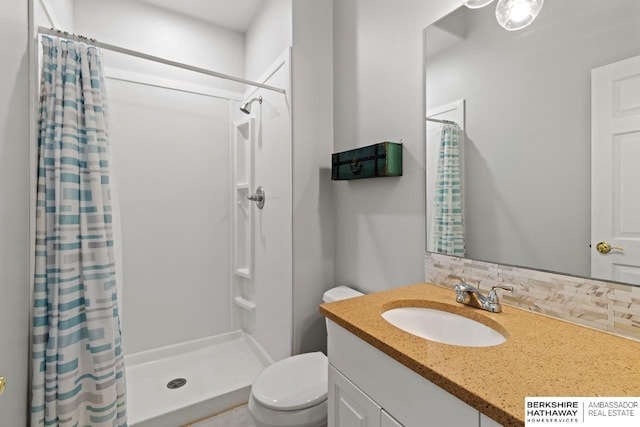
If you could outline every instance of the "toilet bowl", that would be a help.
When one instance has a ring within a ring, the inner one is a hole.
[[[250,413],[257,427],[323,427],[327,425],[328,363],[327,357],[320,352],[302,354],[286,358],[271,365],[258,375],[252,386],[248,407]],[[362,295],[363,294],[345,286],[340,286],[329,290],[323,295],[323,302],[330,302]]]

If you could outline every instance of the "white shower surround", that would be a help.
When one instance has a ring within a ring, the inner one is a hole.
[[[132,285],[143,288],[166,307],[174,299],[179,306],[182,292],[190,285],[198,290],[197,284],[186,281],[175,289],[160,276],[150,283],[143,283],[145,270],[136,265],[135,283],[125,281],[124,304],[125,319],[123,323],[125,350],[134,350],[127,358],[127,378],[129,398],[130,422],[133,426],[169,426],[196,420],[247,401],[251,385],[256,375],[275,358],[279,359],[290,354],[291,327],[291,312],[282,305],[291,299],[290,272],[282,281],[282,272],[291,271],[291,262],[286,262],[286,231],[280,244],[285,244],[285,248],[276,251],[276,258],[281,257],[284,264],[278,266],[274,259],[263,261],[269,271],[261,270],[268,278],[255,277],[250,297],[259,303],[257,312],[247,314],[243,309],[231,306],[231,296],[240,294],[237,283],[232,282],[230,292],[224,295],[221,307],[218,301],[218,309],[203,313],[209,305],[207,301],[214,297],[210,283],[202,288],[204,300],[192,303],[200,305],[200,309],[190,312],[183,302],[177,312],[162,317],[152,303],[141,308],[139,300],[134,309],[128,303],[127,295],[134,295],[125,288]],[[197,101],[209,104],[208,113],[213,112],[216,104],[228,105],[228,117],[238,118],[238,106],[242,97],[218,90],[210,90],[194,85],[154,78],[134,73],[113,70],[109,73],[115,85],[134,81],[138,91],[140,84],[152,84],[151,92],[164,91],[170,86],[175,101],[185,96],[193,102]],[[280,144],[284,153],[291,151],[284,143],[287,130],[283,135],[267,112],[257,126],[262,137],[252,142],[259,145]],[[271,188],[283,187],[280,194],[284,200],[271,200],[271,209],[279,209],[276,220],[281,226],[291,208],[286,196],[291,191],[281,177],[270,184]],[[260,81],[284,83],[288,80],[288,51],[283,53]],[[275,105],[287,104],[278,93],[265,93],[265,101],[273,114]],[[188,383],[182,390],[168,390],[165,385],[171,378],[184,377]],[[165,324],[161,329],[147,328],[140,324],[149,314],[155,312],[154,319]],[[229,254],[218,253],[209,263],[229,265]],[[226,195],[219,194],[212,204],[229,199],[228,190]],[[162,282],[163,293],[152,292],[152,288]],[[128,201],[132,205],[138,192],[134,189]],[[273,245],[273,230],[268,227],[266,232]],[[127,156],[125,152],[121,157],[140,158],[143,152]],[[203,168],[196,168],[188,173],[199,176]],[[203,122],[201,132],[214,134]],[[205,332],[222,322],[227,322],[209,334]],[[183,344],[184,336],[193,337],[195,333],[195,340]],[[125,259],[128,234],[125,229],[124,237]],[[153,265],[153,259],[143,259],[148,268]],[[228,219],[217,228],[229,228]],[[144,217],[138,217],[139,227],[143,227]],[[218,191],[230,188],[227,181]],[[165,347],[157,348],[164,342],[174,343]],[[253,337],[241,330],[251,333],[261,344],[256,343]],[[275,164],[277,159],[272,159],[265,164]],[[171,102],[174,107],[185,102]],[[129,216],[137,216],[136,212],[129,211]],[[276,115],[288,121],[288,116]],[[207,178],[195,181],[211,182]],[[137,298],[145,296],[136,291]],[[199,323],[199,318],[210,319]],[[231,100],[220,99],[230,95]],[[121,167],[116,160],[114,168]],[[175,94],[175,90],[188,92]],[[161,101],[151,99],[150,104]],[[135,161],[128,170],[133,171]],[[264,231],[260,240],[264,243]],[[261,246],[257,241],[256,251]],[[198,279],[201,283],[207,276]],[[197,104],[189,107],[198,109]],[[138,324],[133,330],[131,324]],[[229,291],[228,285],[222,290]],[[136,316],[143,311],[144,316]]]

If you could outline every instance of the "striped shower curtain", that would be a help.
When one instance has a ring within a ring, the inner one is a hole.
[[[431,225],[431,239],[434,243],[432,251],[440,253],[459,256],[465,256],[465,243],[463,217],[463,207],[460,156],[460,144],[461,128],[456,124],[445,123],[442,128],[436,179],[436,192]]]
[[[43,55],[38,146],[39,150],[37,186],[34,300],[33,305],[31,426],[126,426],[125,382],[116,286],[109,176],[108,136],[106,126],[106,105],[100,52],[97,48],[56,38],[43,37]]]

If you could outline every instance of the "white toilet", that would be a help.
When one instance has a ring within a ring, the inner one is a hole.
[[[327,425],[328,363],[327,357],[322,352],[315,352],[288,357],[271,365],[258,375],[252,386],[248,407],[250,413],[257,427],[323,427]],[[331,289],[324,293],[323,299],[325,303],[359,296],[363,294],[345,286],[340,286]]]

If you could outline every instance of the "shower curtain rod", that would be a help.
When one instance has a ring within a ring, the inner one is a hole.
[[[74,34],[51,28],[39,26],[38,33],[42,35],[48,35],[91,44],[96,47],[140,58],[207,75],[237,82],[285,94],[287,93],[284,89],[260,83],[210,70],[151,55],[110,44],[98,41],[94,39]]]
[[[436,119],[428,117],[426,117],[426,121],[429,121],[444,124],[456,124],[456,125],[458,124],[454,121],[440,119]]]

